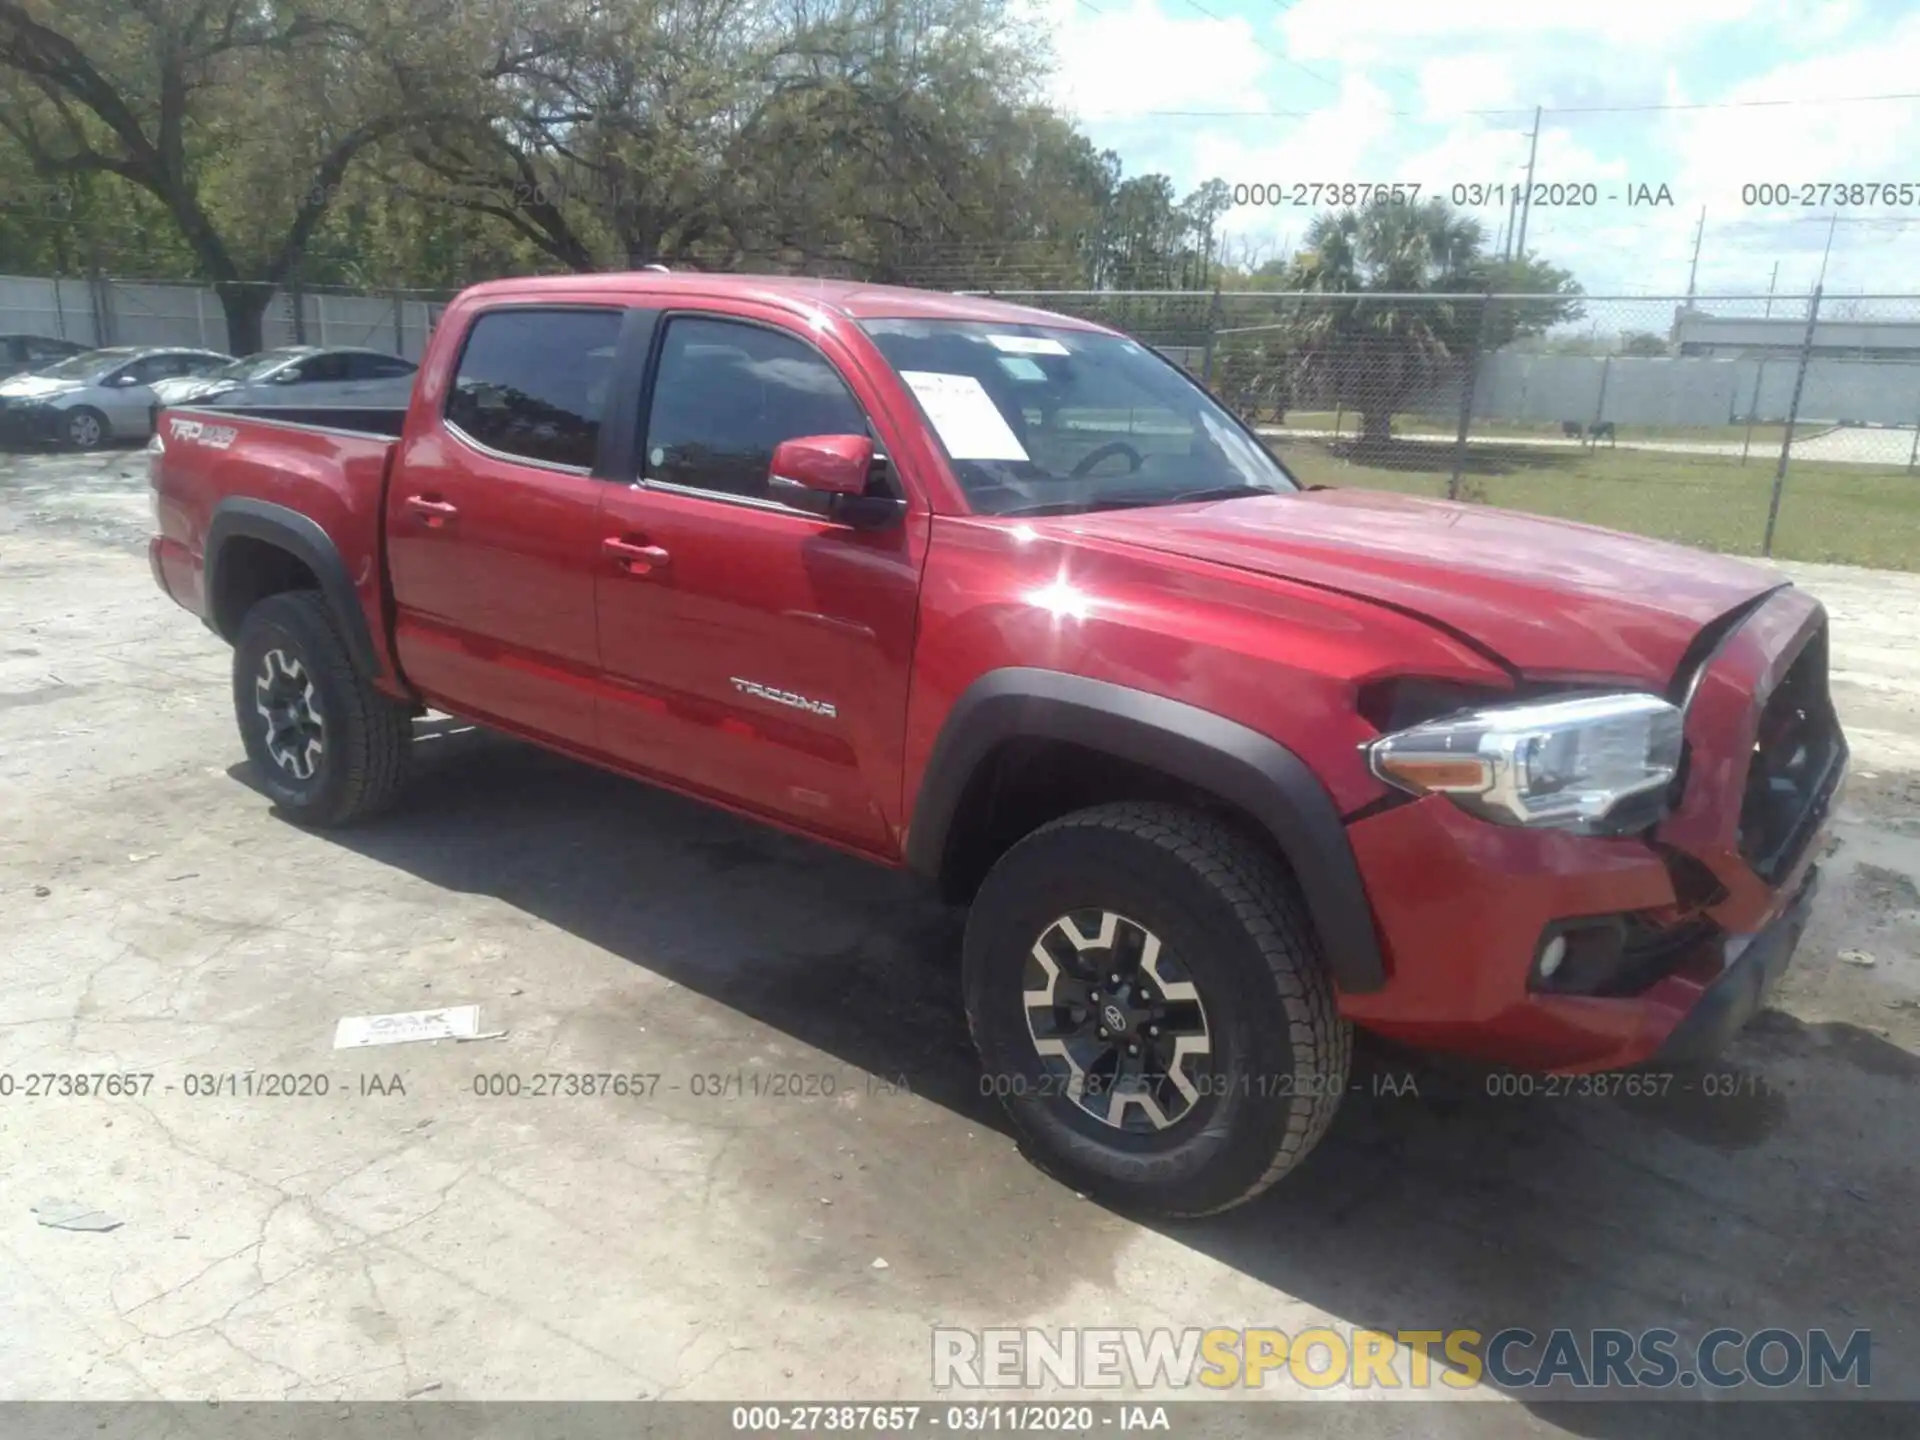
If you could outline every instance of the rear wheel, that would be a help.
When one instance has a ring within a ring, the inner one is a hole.
[[[319,827],[343,825],[375,814],[391,805],[403,785],[411,746],[410,709],[379,692],[357,669],[325,598],[311,590],[271,595],[257,603],[243,619],[234,649],[233,692],[236,717],[250,761],[264,790],[293,820]]]
[[[1126,803],[1080,811],[1044,826],[1012,848],[987,876],[969,917],[963,971],[969,1022],[984,1065],[984,1086],[1002,1098],[1033,1159],[1077,1189],[1158,1213],[1187,1217],[1222,1210],[1251,1199],[1299,1162],[1323,1135],[1347,1086],[1352,1032],[1335,1010],[1333,989],[1291,880],[1265,852],[1218,819],[1174,805]]]
[[[100,448],[110,436],[110,429],[104,416],[96,410],[83,407],[69,412],[65,421],[64,436],[70,446],[79,450],[88,451]]]

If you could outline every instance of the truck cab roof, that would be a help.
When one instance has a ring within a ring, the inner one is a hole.
[[[810,277],[637,271],[606,274],[519,278],[483,284],[466,293],[479,302],[563,294],[577,297],[583,289],[604,292],[610,299],[672,301],[677,298],[720,297],[759,301],[802,313],[824,307],[855,321],[873,318],[916,318],[1046,325],[1054,328],[1105,331],[1106,327],[1070,317],[988,298],[861,282]]]

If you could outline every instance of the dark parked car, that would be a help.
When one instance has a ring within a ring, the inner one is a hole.
[[[75,341],[30,334],[0,334],[0,380],[32,371],[84,352],[91,347]]]
[[[353,347],[320,348],[294,345],[260,352],[206,374],[172,381],[154,386],[159,408],[184,405],[212,405],[221,408],[239,408],[404,406],[411,391],[411,380],[417,368],[413,362],[375,350]]]

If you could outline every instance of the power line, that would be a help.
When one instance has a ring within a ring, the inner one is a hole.
[[[1873,95],[1707,102],[1674,102],[1642,105],[1541,107],[1548,116],[1591,114],[1672,112],[1920,101],[1920,91]],[[1080,111],[1084,115],[1115,115],[1180,118],[1307,118],[1325,112],[1273,109],[1154,109],[1136,110]],[[1381,113],[1400,118],[1448,119],[1452,118],[1529,115],[1535,107],[1497,107],[1441,111],[1390,109]],[[1267,50],[1289,65],[1306,70],[1296,62]],[[1324,77],[1308,70],[1308,74],[1329,84]],[[1183,1],[1199,11],[1200,7],[1192,0]],[[1221,18],[1201,9],[1211,19]]]
[[[1391,65],[1374,60],[1369,68],[1376,70],[1384,70],[1403,77],[1418,86],[1420,82],[1419,77],[1403,67]],[[1280,0],[1274,16],[1276,23],[1304,0]]]
[[[1253,45],[1267,55],[1336,90],[1341,88],[1340,84],[1262,43],[1257,36],[1249,36]],[[1195,0],[1183,0],[1190,8],[1216,23],[1228,23],[1223,17],[1204,7]]]

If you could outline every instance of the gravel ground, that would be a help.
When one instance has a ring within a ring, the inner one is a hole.
[[[1145,1225],[1075,1199],[1022,1162],[979,1092],[950,973],[960,922],[901,879],[668,796],[461,727],[426,725],[418,787],[381,825],[325,837],[282,824],[246,781],[227,699],[226,650],[151,588],[139,456],[0,459],[0,878],[13,960],[0,987],[0,1072],[134,1068],[177,1088],[149,1099],[0,1105],[0,1396],[109,1399],[452,1398],[925,1396],[931,1325],[1127,1325],[1620,1326],[1872,1329],[1875,1394],[1920,1399],[1916,1154],[1920,1154],[1920,576],[1801,566],[1790,572],[1833,610],[1837,693],[1857,762],[1814,924],[1780,992],[1719,1066],[1728,1093],[1642,1100],[1496,1099],[1426,1077],[1419,1096],[1356,1094],[1309,1165],[1255,1206],[1205,1224]],[[486,1073],[554,1069],[832,1074],[834,1096],[727,1105],[679,1091],[649,1106],[476,1098]],[[1747,1434],[1750,1406],[1551,1406],[1482,1391],[1489,1404],[1421,1406],[1402,1434]],[[396,1048],[350,1064],[329,1048],[336,1017],[475,1001],[498,1041]],[[331,1070],[326,1104],[185,1096],[188,1073]],[[45,1229],[31,1211],[54,1195],[111,1212],[122,1224],[104,1235]],[[1866,1409],[1773,1409],[1766,1434],[1834,1435]],[[1341,1405],[1312,1433],[1357,1433],[1381,1407]]]

